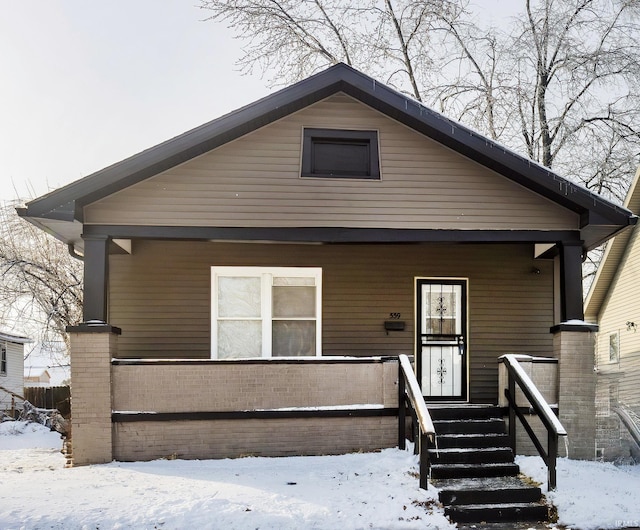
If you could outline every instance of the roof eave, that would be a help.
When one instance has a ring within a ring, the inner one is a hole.
[[[592,283],[585,299],[585,314],[599,317],[604,303],[611,286],[614,281],[620,264],[624,261],[632,231],[622,229],[608,242]],[[629,189],[624,203],[624,207],[636,211],[640,208],[640,166],[636,172]],[[633,215],[633,225],[637,223],[638,217]]]
[[[218,147],[338,92],[343,92],[417,131],[578,214],[587,219],[587,226],[595,216],[604,219],[596,226],[610,226],[611,230],[602,237],[587,243],[589,248],[630,225],[632,214],[629,210],[610,202],[582,187],[557,175],[548,169],[518,154],[408,97],[343,64],[339,64],[246,106],[115,164],[28,203],[25,217],[55,219],[63,221],[82,221],[84,206]]]

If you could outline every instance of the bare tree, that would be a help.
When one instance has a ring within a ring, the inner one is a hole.
[[[82,321],[83,266],[81,262],[69,255],[66,245],[20,218],[15,211],[16,203],[4,203],[0,208],[0,306],[0,327],[25,333],[41,343],[64,342],[68,347],[68,337],[64,327]]]
[[[201,0],[201,7],[213,13],[209,19],[226,23],[247,44],[239,64],[244,73],[258,67],[272,74],[271,84],[278,85],[296,81],[341,60],[481,131],[488,136],[599,193],[621,201],[636,168],[640,146],[640,6],[639,0],[522,0],[522,12],[500,29],[484,25],[465,0],[365,0],[358,2],[342,0]]]
[[[201,0],[201,7],[214,13],[207,19],[227,23],[245,43],[244,56],[237,62],[242,72],[251,74],[257,67],[263,74],[270,73],[270,85],[276,86],[302,79],[332,64],[343,62],[368,73],[419,100],[422,98],[422,87],[429,82],[427,78],[432,67],[430,55],[423,52],[428,49],[432,26],[444,13],[456,9],[455,2],[448,0],[417,1],[413,0],[363,0],[356,2],[341,0]]]
[[[514,34],[510,64],[517,65],[518,81],[514,87],[526,153],[532,158],[569,176],[580,179],[586,186],[600,193],[622,199],[633,175],[640,146],[640,101],[638,89],[640,73],[640,3],[624,0],[573,0],[569,1],[545,0],[535,5],[526,0],[526,18],[519,22]]]

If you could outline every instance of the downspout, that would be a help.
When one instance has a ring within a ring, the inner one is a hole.
[[[68,251],[71,256],[81,261],[84,261],[84,256],[80,254],[79,254],[75,251],[75,247],[73,243],[69,243],[68,246]]]

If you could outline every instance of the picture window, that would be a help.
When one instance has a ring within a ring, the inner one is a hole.
[[[212,358],[227,359],[266,357],[294,357],[317,356],[321,355],[321,290],[322,268],[288,267],[212,267]]]

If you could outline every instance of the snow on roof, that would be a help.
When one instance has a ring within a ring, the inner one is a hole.
[[[12,334],[0,331],[0,340],[21,344],[31,343],[34,341],[27,337]]]

